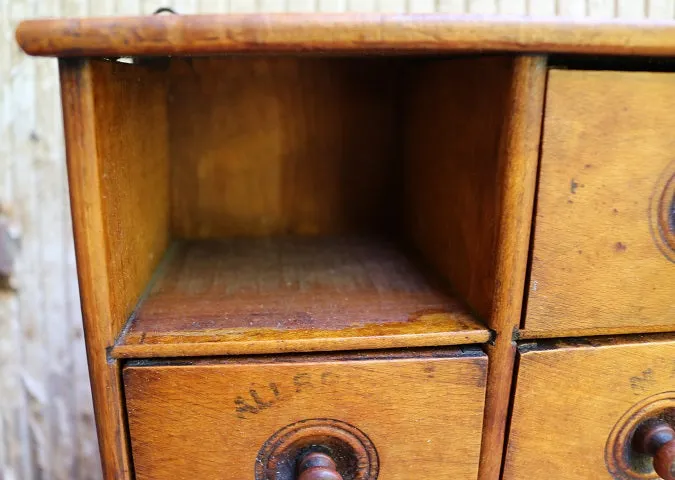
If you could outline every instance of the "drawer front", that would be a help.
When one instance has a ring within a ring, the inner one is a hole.
[[[675,337],[657,338],[648,343],[607,341],[598,344],[572,345],[560,343],[532,350],[528,347],[521,347],[504,476],[504,480],[517,479],[595,480],[606,479],[631,480],[656,478],[650,457],[636,453],[630,445],[630,438],[636,426],[644,421],[669,415],[671,426],[675,420]]]
[[[675,73],[550,70],[549,74],[530,280],[525,328],[530,338],[544,332],[558,331],[566,335],[585,334],[594,329],[617,332],[673,331],[675,325],[675,153]]]
[[[270,446],[290,429],[331,419],[332,425],[344,425],[368,439],[373,448],[381,480],[421,478],[448,479],[475,479],[477,475],[483,412],[487,358],[477,349],[473,353],[435,352],[414,357],[382,356],[306,357],[294,360],[258,361],[211,361],[188,365],[128,365],[123,374],[134,465],[137,479],[169,480],[190,479],[239,480],[276,477],[257,477],[255,470],[257,458],[269,454]],[[365,475],[364,480],[376,478]]]

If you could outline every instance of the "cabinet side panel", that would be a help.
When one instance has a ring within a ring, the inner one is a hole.
[[[406,105],[405,170],[407,217],[412,240],[427,260],[451,283],[453,288],[486,320],[490,315],[494,285],[495,246],[498,199],[497,173],[501,128],[506,114],[507,100],[513,72],[513,57],[482,57],[477,58],[428,61],[411,68],[409,90]]]
[[[487,348],[490,358],[480,473],[480,480],[496,480],[499,476],[515,349],[513,333],[520,320],[525,280],[546,79],[546,58],[535,57],[490,57],[434,61],[420,67],[411,75],[410,96],[407,109],[406,174],[409,224],[413,240],[420,251],[451,283],[455,290],[497,333],[494,344]]]
[[[90,195],[100,195],[101,232],[106,255],[105,260],[108,270],[106,279],[109,285],[111,336],[117,336],[139,298],[167,247],[169,239],[169,189],[168,134],[166,107],[166,83],[163,72],[158,68],[114,62],[91,60],[90,65],[93,80],[96,151],[96,160],[99,178],[99,188]],[[76,169],[89,168],[84,165],[71,163],[72,176],[77,174]]]
[[[61,61],[60,69],[69,182],[78,271],[90,374],[105,479],[130,479],[130,474],[122,399],[119,364],[107,359],[107,348],[111,346],[139,297],[167,241],[168,193],[163,84],[153,81],[154,74],[141,68],[123,75],[116,75],[121,69],[137,67],[90,60]]]

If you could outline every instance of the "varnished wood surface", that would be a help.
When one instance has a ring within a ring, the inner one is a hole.
[[[489,347],[490,363],[480,478],[497,480],[499,476],[515,349],[512,333],[520,321],[539,148],[540,132],[546,77],[546,60],[542,57],[479,57],[475,58],[423,62],[411,68],[403,113],[405,156],[404,182],[408,232],[417,248],[452,285],[454,289],[498,334],[494,345]]]
[[[659,395],[675,399],[675,338],[665,335],[648,337],[628,338],[543,342],[540,349],[530,345],[521,346],[513,411],[504,474],[504,480],[539,478],[553,478],[561,480],[587,480],[625,478],[611,475],[606,466],[606,446],[613,429],[633,407]],[[675,411],[675,400],[664,403]]]
[[[479,343],[489,340],[489,331],[474,319],[458,301],[449,295],[391,243],[383,240],[355,237],[283,237],[258,239],[238,239],[215,242],[189,242],[178,246],[150,293],[135,312],[130,324],[113,350],[115,356],[132,357],[234,354],[329,350]]]
[[[38,162],[27,162],[26,154],[30,152],[37,152],[36,155],[42,155],[46,150],[45,145],[50,142],[50,138],[58,144],[57,136],[48,127],[47,122],[50,122],[49,107],[45,108],[45,103],[50,95],[48,95],[49,75],[53,72],[48,62],[43,66],[39,65],[34,69],[32,62],[20,55],[5,55],[5,74],[11,70],[13,74],[11,78],[17,78],[15,74],[19,75],[20,81],[10,82],[10,75],[6,75],[7,85],[11,94],[4,97],[9,106],[5,113],[10,115],[10,121],[13,114],[18,124],[20,118],[24,119],[23,124],[27,125],[33,121],[31,112],[35,111],[38,117],[38,123],[36,131],[40,138],[40,142],[35,141],[33,136],[25,135],[23,129],[11,124],[7,124],[9,135],[9,147],[5,141],[5,148],[10,148],[6,160],[10,160],[10,169],[5,172],[13,171],[15,175],[10,175],[10,191],[14,192],[14,200],[19,203],[9,207],[15,212],[23,211],[21,223],[23,224],[22,253],[21,263],[25,265],[29,264],[33,266],[24,270],[23,268],[18,272],[19,276],[17,277],[23,293],[21,303],[17,310],[9,309],[9,318],[16,318],[26,339],[24,344],[14,338],[8,338],[7,341],[12,343],[17,352],[23,352],[30,357],[32,351],[40,354],[42,344],[46,344],[46,340],[42,340],[38,337],[34,337],[33,328],[28,328],[31,324],[31,318],[37,307],[30,306],[39,304],[35,300],[33,289],[38,293],[44,290],[52,292],[52,298],[57,298],[61,293],[59,287],[46,289],[45,285],[59,285],[62,275],[54,264],[53,252],[63,251],[68,252],[60,248],[52,242],[58,235],[50,236],[49,231],[57,233],[62,229],[52,223],[53,219],[63,218],[63,215],[59,214],[57,196],[50,194],[42,188],[49,184],[53,188],[58,187],[58,180],[60,176],[56,170],[45,170],[45,164],[44,159]],[[66,339],[75,336],[70,327],[66,328],[65,324],[60,321],[49,321],[57,318],[61,313],[58,307],[50,299],[49,295],[46,295],[41,303],[45,312],[52,312],[49,317],[38,315],[44,326],[53,325],[49,329],[37,330],[43,339],[50,338],[48,347],[44,347],[45,351],[58,352],[68,344],[69,340],[65,340],[61,343],[57,343],[59,328],[63,333],[63,338]],[[70,455],[66,454],[68,448],[73,448],[72,452],[78,452],[82,457],[89,456],[86,452],[91,452],[90,448],[82,449],[72,445],[66,438],[58,444],[65,445],[64,450],[60,447],[52,449],[50,457],[48,451],[45,456],[45,450],[36,447],[34,457],[37,464],[37,459],[40,458],[40,465],[34,468],[45,469],[53,475],[58,476],[60,471],[72,471],[67,469],[72,465]],[[29,411],[31,429],[38,425],[42,425],[53,435],[64,425],[64,431],[73,431],[75,436],[87,437],[81,434],[81,430],[70,427],[74,424],[62,424],[59,419],[58,427],[50,427],[49,413],[43,417],[43,412],[35,408],[35,404],[31,402],[32,406]],[[593,3],[584,10],[583,6],[578,2],[561,2],[560,7],[560,13],[573,11],[577,6],[582,10],[575,10],[580,14],[593,14]],[[118,13],[120,8],[138,9],[138,5],[128,2],[124,3],[124,7],[121,6],[122,2],[107,2],[107,6],[103,7],[96,2],[96,8],[92,3],[92,12],[101,12],[101,8],[105,8],[107,14],[112,11],[117,3]],[[609,6],[610,2],[605,2],[602,6],[598,3],[595,8],[615,8],[626,16],[627,8],[634,9],[639,2],[617,2],[616,6]],[[5,24],[7,34],[13,27],[11,17],[26,15],[23,8],[10,8],[10,21]],[[67,10],[53,11],[58,15],[72,13],[81,6],[71,2],[69,7],[62,7]],[[672,2],[657,2],[652,1],[650,5],[652,9],[650,14],[654,15],[654,9],[662,8],[667,3],[672,7]],[[38,250],[41,255],[37,255],[35,249],[30,247],[29,242],[34,246],[36,241],[36,235],[40,235],[41,240],[39,248],[43,248],[44,254]],[[44,203],[30,201],[46,194],[51,201],[49,209]],[[41,461],[48,458],[61,458],[63,462],[50,462],[48,468]],[[486,2],[472,2],[471,8],[485,8]],[[72,302],[72,297],[77,301],[76,289],[65,287],[71,292],[75,292],[75,297],[67,296],[71,300],[64,300],[66,305]],[[40,2],[39,12],[42,16],[51,7],[44,5]],[[38,80],[36,84],[38,90],[24,87],[34,79]],[[86,417],[78,412],[77,416],[68,414],[68,418],[77,419]],[[42,186],[33,193],[35,179]],[[75,370],[81,371],[82,363],[75,362]],[[5,51],[9,54],[11,42],[6,42]],[[76,342],[72,349],[76,353],[81,351]],[[81,409],[87,402],[78,402],[76,408]],[[28,280],[33,276],[37,281],[31,282],[34,288],[30,287]],[[52,417],[54,422],[62,416],[62,412]],[[546,3],[553,13],[553,0]],[[55,399],[50,395],[49,404],[45,404],[46,409]],[[25,388],[34,388],[35,383],[26,384]],[[532,332],[533,335],[542,335],[548,332]],[[29,460],[21,458],[20,462],[25,465]],[[49,375],[45,375],[44,381],[54,378]],[[536,8],[541,11],[540,2],[536,2]],[[356,4],[350,4],[350,8],[361,7]],[[63,360],[66,356],[58,354],[59,359]],[[54,122],[54,126],[58,129],[59,122]],[[94,469],[86,468],[82,471],[91,471]],[[61,163],[56,159],[52,159],[56,164]],[[64,262],[68,262],[68,257],[64,256]],[[13,458],[19,463],[18,455]],[[19,108],[12,109],[12,103]],[[66,360],[66,365],[71,365],[70,361]],[[21,375],[26,375],[26,371],[22,371]],[[534,2],[530,8],[535,9]],[[646,1],[642,8],[646,9]],[[73,319],[79,315],[71,315]],[[11,363],[9,371],[13,371]],[[39,274],[35,275],[36,267]],[[202,8],[206,2],[201,2]],[[73,382],[66,382],[72,386]],[[33,478],[26,474],[26,478]],[[39,374],[36,380],[40,381]],[[13,463],[10,457],[8,462]],[[33,402],[33,397],[28,400]],[[33,107],[37,105],[37,111]],[[14,142],[11,141],[14,134]],[[24,217],[26,213],[29,218]],[[40,371],[38,366],[36,372]],[[34,173],[38,177],[33,177]],[[33,91],[37,92],[36,96]],[[493,3],[491,6],[497,5]]]
[[[167,108],[164,100],[167,94],[167,83],[161,72],[141,66],[104,61],[91,60],[94,94],[95,136],[97,157],[69,160],[69,179],[75,180],[97,162],[95,171],[98,175],[87,194],[99,196],[100,212],[89,211],[91,222],[84,227],[87,235],[104,234],[104,243],[96,247],[105,257],[105,275],[98,279],[108,284],[110,299],[108,305],[98,305],[98,322],[105,328],[100,314],[110,308],[109,342],[118,335],[128,316],[135,306],[169,244],[169,168]],[[86,209],[93,197],[75,197],[74,202],[83,203]],[[73,141],[72,135],[67,135],[66,142]],[[99,215],[94,224],[93,215]]]
[[[406,93],[399,89],[398,62],[386,59],[239,57],[173,60],[170,69],[170,133],[169,140],[172,163],[172,230],[180,238],[218,238],[236,236],[342,234],[354,232],[392,230],[400,213],[401,172],[397,124],[400,120],[397,97]]]
[[[425,479],[474,480],[477,474],[487,358],[476,350],[467,357],[458,351],[433,351],[419,357],[413,352],[404,354],[363,355],[317,358],[306,356],[296,359],[281,357],[251,362],[205,360],[193,365],[167,364],[128,366],[123,370],[136,478],[140,480],[252,479],[257,454],[266,440],[282,427],[305,419],[328,418],[346,422],[360,429],[373,442],[379,458],[381,479],[396,480]]]
[[[420,62],[410,67],[402,117],[404,141],[404,206],[407,219],[406,232],[418,250],[452,285],[454,290],[465,299],[480,316],[489,322],[493,298],[499,190],[498,165],[500,142],[505,116],[511,115],[508,97],[514,73],[512,57],[487,57]]]
[[[168,168],[165,137],[167,130],[165,105],[162,100],[166,93],[162,80],[151,70],[135,67],[132,73],[126,65],[98,61],[73,60],[61,62],[61,82],[71,203],[87,350],[101,453],[105,478],[126,479],[130,476],[118,364],[107,359],[107,348],[111,346],[140,296],[167,242],[168,220]]]
[[[497,333],[496,339],[487,348],[489,364],[486,403],[479,475],[480,480],[498,480],[500,475],[515,353],[513,333],[520,321],[526,280],[526,267],[529,249],[531,223],[535,193],[536,177],[547,72],[546,58],[539,56],[517,58],[514,63],[512,79],[506,101],[506,115],[501,133],[497,173],[498,191],[496,195],[497,215],[495,242],[495,265],[492,279],[494,283],[491,312],[488,323]]]
[[[541,161],[541,168],[526,318],[524,324],[526,335],[531,337],[546,332],[585,334],[601,333],[605,329],[624,332],[675,331],[675,250],[666,246],[661,238],[655,213],[669,182],[675,179],[672,132],[675,128],[675,74],[666,73],[552,70],[549,75]],[[672,191],[666,202],[674,203]],[[672,231],[662,233],[675,238]]]
[[[215,54],[229,52],[367,51],[410,52],[471,51],[553,52],[599,54],[675,55],[675,25],[671,22],[632,22],[551,19],[535,20],[518,17],[453,16],[445,14],[363,14],[342,15],[168,15],[110,18],[30,20],[22,23],[17,30],[17,39],[23,50],[32,55],[57,56],[183,55]]]

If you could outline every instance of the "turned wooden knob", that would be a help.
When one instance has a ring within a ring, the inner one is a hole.
[[[642,453],[648,454],[653,457],[654,468],[657,474],[664,480],[675,480],[675,429],[669,424],[664,421],[659,420],[650,423],[639,429],[636,433],[634,441],[635,448]]]
[[[332,458],[326,454],[318,452],[313,452],[306,455],[300,460],[298,468],[298,480],[343,480],[343,477],[338,473],[336,465]]]

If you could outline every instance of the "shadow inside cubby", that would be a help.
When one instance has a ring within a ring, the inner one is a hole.
[[[137,74],[151,88],[161,89],[166,102],[156,108],[153,131],[167,139],[159,151],[136,155],[135,161],[154,165],[125,178],[124,188],[136,191],[137,223],[156,240],[146,262],[155,274],[112,351],[119,357],[182,356],[380,348],[483,343],[491,334],[479,319],[490,315],[494,277],[500,143],[513,73],[513,57],[456,57],[452,58],[393,56],[332,57],[242,56],[175,58],[163,63],[106,66],[106,76]]]

